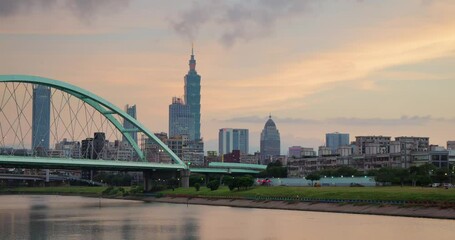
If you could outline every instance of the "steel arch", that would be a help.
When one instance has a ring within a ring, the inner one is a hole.
[[[130,134],[125,134],[129,130],[122,127],[124,126],[114,117],[111,115],[116,114],[129,121],[139,130],[143,132],[148,137],[154,140],[171,158],[176,164],[182,165],[185,170],[188,166],[158,138],[142,124],[116,106],[104,99],[88,91],[68,83],[52,79],[37,76],[25,75],[0,75],[0,82],[14,82],[36,84],[48,86],[70,94],[87,103],[109,120],[126,138],[130,144],[131,144],[141,160],[146,161],[143,153],[139,148],[138,144],[134,142]]]

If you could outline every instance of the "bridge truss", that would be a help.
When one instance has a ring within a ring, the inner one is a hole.
[[[149,168],[187,169],[187,165],[173,152],[160,139],[137,120],[106,100],[86,90],[64,82],[36,76],[18,75],[0,75],[0,158],[17,161],[24,158],[40,159],[48,163],[60,159],[62,163],[68,164],[80,162],[84,164],[94,164],[95,160],[100,161],[96,166],[105,164],[110,165],[138,166],[138,169],[144,169],[145,164],[150,163]],[[130,122],[129,128],[124,127],[126,122]],[[103,161],[116,161],[117,163],[107,163]]]

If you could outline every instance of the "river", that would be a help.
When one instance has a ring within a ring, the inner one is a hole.
[[[455,221],[449,220],[363,215],[331,213],[222,207],[212,206],[147,203],[135,201],[104,199],[68,196],[0,195],[0,239],[172,239],[302,239],[315,240],[334,239],[365,240],[424,239],[451,240],[455,239]]]

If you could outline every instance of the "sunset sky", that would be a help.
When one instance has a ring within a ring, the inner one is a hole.
[[[202,134],[206,145],[205,150],[217,150],[218,129],[226,127],[250,129],[250,152],[258,150],[260,133],[270,112],[280,132],[282,153],[287,153],[287,148],[294,145],[313,147],[325,144],[325,133],[336,131],[350,133],[352,141],[357,135],[428,136],[431,143],[445,146],[447,140],[455,140],[455,1],[408,0],[400,1],[323,0],[317,1],[291,0],[188,1],[174,0],[160,1],[138,0],[0,0],[0,74],[22,74],[35,75],[61,80],[86,89],[121,107],[127,104],[137,104],[138,120],[155,132],[168,132],[168,107],[173,96],[183,96],[183,77],[187,73],[192,41],[197,62],[197,71],[202,77]]]

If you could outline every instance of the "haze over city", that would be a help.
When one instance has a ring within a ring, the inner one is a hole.
[[[451,91],[454,87],[455,39],[454,2],[449,1],[230,1],[103,1],[0,1],[0,74],[30,74],[62,80],[81,87],[103,97],[118,106],[137,104],[138,120],[155,132],[168,132],[168,107],[173,96],[183,97],[183,76],[188,72],[188,62],[193,42],[198,73],[202,76],[201,128],[206,150],[217,150],[218,129],[226,127],[250,129],[250,152],[258,150],[260,132],[270,113],[281,133],[281,150],[284,154],[289,146],[298,145],[314,147],[324,144],[325,133],[337,131],[350,133],[352,139],[355,135],[428,136],[432,144],[445,146],[446,140],[453,140],[455,116],[450,107],[455,98]]]

